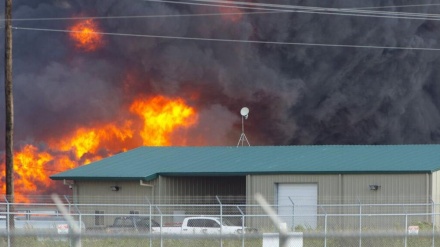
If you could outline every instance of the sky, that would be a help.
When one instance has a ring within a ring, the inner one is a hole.
[[[440,46],[438,42],[440,34],[440,1],[395,1],[349,0],[319,1],[282,0],[262,1],[247,0],[242,2],[205,0],[190,1],[112,0],[49,0],[33,1],[15,0],[13,12],[13,72],[15,116],[14,145],[17,154],[30,153],[31,160],[25,170],[38,166],[42,176],[80,165],[143,145],[186,146],[236,146],[242,130],[241,107],[250,108],[249,117],[243,121],[246,136],[251,145],[395,144],[432,144],[440,141],[440,88],[439,84]],[[163,117],[159,112],[177,102],[180,106],[180,119]],[[160,125],[146,124],[147,119],[159,118],[162,123],[176,123],[165,130]],[[4,34],[0,33],[0,52],[4,52]],[[4,112],[5,99],[0,93],[0,111]],[[89,143],[77,141],[78,136],[91,139]],[[61,155],[69,165],[59,166]],[[4,137],[0,141],[0,150],[4,150]],[[5,123],[5,114],[0,114],[0,122]],[[80,32],[89,32],[81,41]],[[149,115],[145,112],[152,109],[159,109]],[[4,128],[0,128],[0,136],[4,136]],[[24,167],[24,159],[18,162]],[[19,180],[26,176],[20,173]]]

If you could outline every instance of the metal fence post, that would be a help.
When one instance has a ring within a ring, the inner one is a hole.
[[[220,229],[220,246],[223,247],[223,236],[222,232],[223,224],[223,206],[218,196],[216,194],[216,198],[220,206],[220,226],[221,224]]]
[[[324,220],[324,247],[328,246],[326,245],[327,243],[327,213],[324,208],[320,205],[320,206],[323,211],[325,215],[323,216],[325,217]]]
[[[62,214],[66,221],[68,222],[69,226],[69,231],[71,228],[72,232],[73,233],[70,233],[72,241],[73,246],[77,247],[81,247],[82,243],[81,242],[81,234],[80,229],[76,224],[70,214],[64,206],[61,200],[58,195],[54,194],[53,193],[52,198],[58,209]]]
[[[68,204],[68,211],[71,212],[71,204],[67,197],[67,195],[64,195],[64,197]]]
[[[435,207],[434,202],[431,197],[430,202],[431,200],[431,214],[432,230],[432,247],[436,246],[435,245],[435,220],[436,222],[435,215]]]
[[[359,206],[359,247],[363,246],[362,245],[362,205],[360,200],[358,198]]]
[[[75,208],[78,215],[79,225],[79,230],[81,230],[82,224],[82,215],[80,209],[78,207],[78,203],[72,202],[71,203],[67,196],[68,195],[64,195],[64,197],[68,204],[68,209],[70,214],[72,211],[72,205]],[[70,241],[70,246],[72,246],[72,241]],[[80,235],[79,240],[81,243],[81,237]]]
[[[149,234],[153,233],[152,232],[152,206],[147,196],[146,199],[146,200],[149,205]],[[149,239],[150,247],[152,246],[152,239],[151,235]]]
[[[407,231],[408,227],[408,213],[404,204],[403,206],[402,204],[403,210],[405,213],[405,227],[404,232],[405,230],[404,246],[407,247],[408,229]]]
[[[324,247],[328,246],[327,245],[327,228],[328,220],[328,216],[329,215],[325,214],[325,232]]]
[[[243,211],[242,211],[238,205],[236,206],[240,213],[241,213],[242,217],[242,247],[244,247],[244,239],[245,227],[244,229],[245,225],[245,215]]]
[[[65,195],[63,196],[66,201],[67,201],[68,205],[68,212],[71,213],[71,207],[70,202],[67,197],[67,195]],[[73,243],[72,239],[70,239],[69,244],[70,247],[72,247],[74,243]],[[78,227],[81,227],[81,222],[80,220],[80,226]]]
[[[160,215],[160,246],[163,247],[163,239],[162,235],[163,219],[163,215],[159,207],[157,205],[155,206],[158,211]]]
[[[10,230],[10,226],[9,222],[10,216],[9,218],[10,214],[10,207],[9,202],[6,196],[5,195],[5,199],[7,207],[6,222],[7,241],[8,247],[11,247]]]
[[[405,241],[404,246],[407,247],[407,239],[408,235],[407,237],[408,222],[408,215],[406,212],[405,217]]]
[[[295,204],[291,198],[290,196],[288,197],[290,201],[292,204],[292,228],[291,230],[295,231]]]

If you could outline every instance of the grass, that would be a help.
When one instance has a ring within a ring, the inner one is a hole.
[[[150,246],[150,239],[130,238],[116,238],[94,239],[88,238],[81,241],[83,247],[121,247],[119,246],[141,247]],[[163,247],[178,247],[182,246],[199,247],[213,247],[220,246],[220,240],[214,239],[200,239],[196,240],[180,239],[167,239],[163,241]],[[38,240],[34,237],[19,237],[15,239],[14,246],[54,247],[70,247],[70,241]],[[400,247],[405,246],[404,238],[368,238],[362,239],[362,247],[375,247],[379,246],[394,247]],[[328,238],[326,243],[327,247],[359,247],[359,238],[346,238]],[[432,247],[432,238],[416,237],[409,237],[407,240],[407,247]],[[319,239],[305,238],[303,241],[303,247],[320,247],[324,246],[324,239]],[[262,239],[246,239],[243,246],[255,247],[262,246]],[[242,241],[240,240],[223,240],[223,247],[242,247]],[[152,240],[152,247],[160,247],[160,240]],[[3,238],[0,242],[0,246],[7,246],[7,243]],[[436,243],[440,243],[440,239],[436,238]]]
[[[101,238],[93,237],[81,238],[82,247],[135,247],[139,246],[146,247],[157,247],[161,246],[161,240],[158,236],[151,240],[145,237],[140,236],[136,237],[111,237]],[[323,247],[326,240],[326,247],[359,247],[360,240],[358,236],[332,237],[325,239],[321,237],[308,237],[307,233],[312,231],[305,229],[303,243],[303,247]],[[71,247],[69,239],[62,240],[44,239],[33,237],[16,237],[13,246],[55,247]],[[210,239],[188,239],[188,237],[185,239],[167,239],[163,239],[162,247],[178,247],[182,246],[195,247],[211,247],[221,246],[220,238]],[[362,247],[375,247],[379,246],[394,247],[400,247],[405,246],[405,237],[397,237],[385,236],[383,237],[366,237],[362,238]],[[432,237],[423,236],[422,233],[431,233],[433,228],[427,227],[421,227],[420,236],[414,235],[407,237],[407,247],[429,247],[433,246],[432,241]],[[242,247],[242,241],[239,237],[235,239],[222,239],[223,247]],[[244,240],[244,246],[249,247],[257,247],[262,246],[262,238],[248,238]],[[0,246],[7,246],[7,242],[5,238],[0,238]],[[440,237],[436,236],[435,241],[436,245],[440,244]]]
[[[129,247],[143,247],[150,246],[150,240],[146,238],[125,238],[105,238],[101,239],[91,238],[83,238],[81,241],[82,247],[122,247],[120,246]],[[220,239],[163,239],[163,247],[178,247],[182,246],[197,247],[211,247],[220,246]],[[35,237],[16,237],[14,241],[14,246],[52,247],[69,247],[70,245],[69,239],[64,241],[47,239],[43,240],[39,240]],[[242,247],[242,240],[236,239],[233,240],[227,239],[223,241],[223,247]],[[262,239],[246,239],[244,246],[254,247],[255,246],[262,246]],[[161,246],[160,239],[155,239],[151,241],[153,247],[157,247]],[[0,246],[7,246],[7,240],[3,238],[4,239],[0,239]]]

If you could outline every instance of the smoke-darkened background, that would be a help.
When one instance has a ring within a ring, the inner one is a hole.
[[[360,46],[440,48],[440,21],[416,18],[402,19],[290,12],[255,13],[262,10],[130,0],[50,0],[34,1],[14,0],[14,27],[66,30],[78,19],[35,20],[41,18],[148,16],[163,16],[147,18],[109,18],[95,19],[102,32],[108,33],[276,42],[349,45],[342,47],[264,43],[226,42],[110,35],[103,35],[104,46],[93,52],[77,50],[67,33],[32,30],[14,29],[13,57],[15,117],[15,144],[17,148],[29,143],[44,150],[46,140],[56,138],[79,127],[122,118],[124,109],[136,98],[142,95],[160,95],[183,98],[187,104],[195,108],[199,115],[198,124],[184,132],[189,137],[185,145],[237,145],[241,130],[240,107],[250,107],[250,116],[245,122],[245,133],[252,145],[357,144],[397,144],[438,143],[440,139],[440,69],[440,51],[381,48],[355,48],[350,45]],[[348,0],[322,1],[278,0],[265,3],[340,8],[355,8],[406,5],[414,4],[414,1],[392,0],[376,1],[370,0],[356,1]],[[426,0],[418,3],[426,5],[402,8],[392,7],[377,10],[440,14],[439,2]],[[0,111],[4,112],[4,93],[0,97]],[[3,54],[4,36],[2,32],[0,47]],[[0,120],[4,124],[5,116],[1,113]],[[4,151],[4,137],[0,144]],[[24,18],[35,19],[30,21],[20,20]],[[219,13],[224,15],[200,15]],[[4,89],[4,80],[0,85]],[[4,136],[4,127],[0,132]]]

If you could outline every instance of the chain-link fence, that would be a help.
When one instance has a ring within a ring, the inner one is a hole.
[[[415,246],[440,246],[438,222],[440,218],[440,205],[435,203],[415,204],[364,204],[268,205],[276,212],[281,224],[277,225],[259,204],[248,204],[241,198],[230,198],[226,200],[219,197],[186,199],[186,201],[161,199],[161,203],[152,203],[150,198],[127,198],[126,202],[112,204],[98,200],[94,203],[75,203],[72,197],[63,196],[60,203],[73,218],[73,222],[69,221],[50,197],[41,197],[22,203],[11,203],[5,198],[0,204],[0,246],[70,246],[74,243],[84,246],[199,246],[278,246],[283,242],[287,246]],[[284,240],[279,236],[281,227],[287,231]],[[76,233],[71,230],[76,226],[80,231]]]

